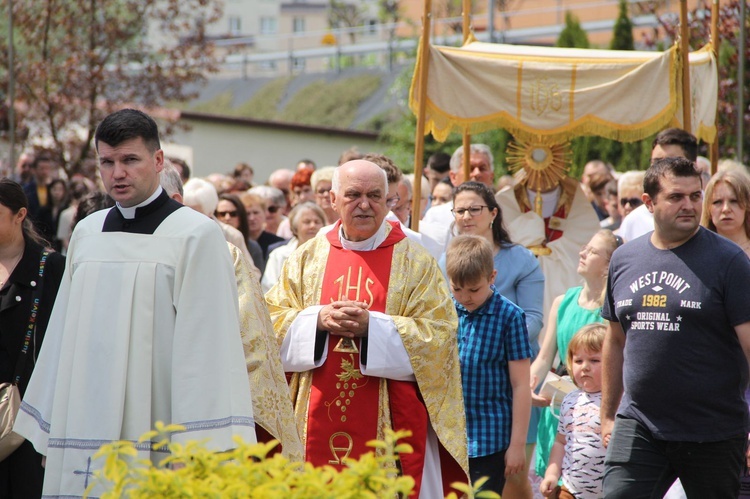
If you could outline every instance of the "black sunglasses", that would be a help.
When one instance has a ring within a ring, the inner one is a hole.
[[[622,207],[624,207],[628,204],[629,204],[633,207],[637,207],[641,205],[642,204],[642,200],[641,199],[636,197],[631,197],[633,198],[621,198],[619,201]]]

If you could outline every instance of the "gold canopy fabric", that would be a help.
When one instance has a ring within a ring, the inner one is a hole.
[[[443,142],[451,132],[472,134],[502,127],[517,136],[536,140],[547,144],[564,142],[577,136],[596,135],[624,142],[640,140],[669,126],[681,126],[681,72],[677,45],[664,52],[623,51],[539,47],[481,43],[471,39],[462,47],[429,46],[425,131]],[[715,120],[718,82],[716,63],[710,45],[690,54],[693,133],[704,141],[713,142],[716,134]],[[410,107],[416,115],[420,98],[418,80],[424,57],[419,53],[410,94]]]

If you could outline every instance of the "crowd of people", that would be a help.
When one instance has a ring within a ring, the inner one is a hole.
[[[649,167],[619,173],[602,160],[586,163],[580,181],[563,175],[544,187],[522,172],[496,179],[493,152],[483,143],[431,156],[420,179],[382,154],[345,150],[335,166],[319,167],[308,158],[259,182],[251,165],[241,162],[232,171],[194,179],[184,160],[164,157],[155,120],[140,111],[125,109],[109,115],[95,131],[98,176],[67,175],[43,152],[22,154],[12,176],[0,181],[0,382],[17,382],[23,399],[14,430],[27,440],[0,464],[0,497],[99,495],[104,490],[93,474],[103,466],[91,457],[104,442],[137,439],[160,421],[182,425],[171,441],[203,440],[211,450],[231,449],[235,435],[249,442],[279,440],[277,451],[294,460],[342,468],[388,429],[408,429],[412,453],[400,455],[400,472],[415,479],[415,498],[445,497],[454,482],[468,482],[511,499],[629,497],[736,498],[745,469],[749,423],[746,395],[750,349],[750,176],[743,166],[726,162],[713,177],[693,135],[671,128],[656,135]],[[411,209],[415,181],[422,192],[419,232],[412,230]],[[165,451],[146,442],[137,446],[140,457],[159,462]],[[550,397],[551,379],[571,380]]]

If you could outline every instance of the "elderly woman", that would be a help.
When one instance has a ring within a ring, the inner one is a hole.
[[[278,246],[270,252],[261,284],[264,294],[279,280],[284,262],[294,250],[316,236],[325,223],[325,215],[322,209],[312,202],[306,202],[296,205],[289,215],[290,225],[294,236],[288,243]]]
[[[748,214],[750,207],[750,177],[744,170],[737,169],[733,170],[721,171],[712,177],[705,188],[704,203],[701,224],[705,227],[731,240],[740,246],[746,254],[750,257],[750,218]]]
[[[315,197],[316,204],[322,209],[325,214],[326,220],[326,225],[335,223],[340,218],[338,213],[333,208],[330,199],[330,193],[332,186],[332,182],[333,174],[336,168],[332,166],[327,166],[315,171],[311,178],[311,184]]]
[[[19,394],[23,396],[32,373],[37,355],[42,344],[56,295],[61,282],[64,268],[64,257],[58,253],[52,252],[45,256],[44,249],[46,242],[39,236],[28,218],[28,201],[20,185],[3,177],[0,181],[0,383],[18,380]],[[41,497],[44,472],[42,466],[42,456],[36,452],[30,442],[24,441],[18,448],[0,463],[0,497]],[[32,319],[32,305],[38,298],[39,304],[36,314]]]

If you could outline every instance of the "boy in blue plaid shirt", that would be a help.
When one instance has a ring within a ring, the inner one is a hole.
[[[523,311],[496,291],[493,284],[496,273],[493,262],[493,247],[482,236],[457,236],[451,241],[446,254],[446,269],[459,320],[458,339],[467,427],[470,476],[473,483],[482,477],[490,477],[481,490],[491,490],[501,495],[506,478],[522,470],[525,462],[525,445],[531,406],[530,383],[530,363],[531,351]]]

